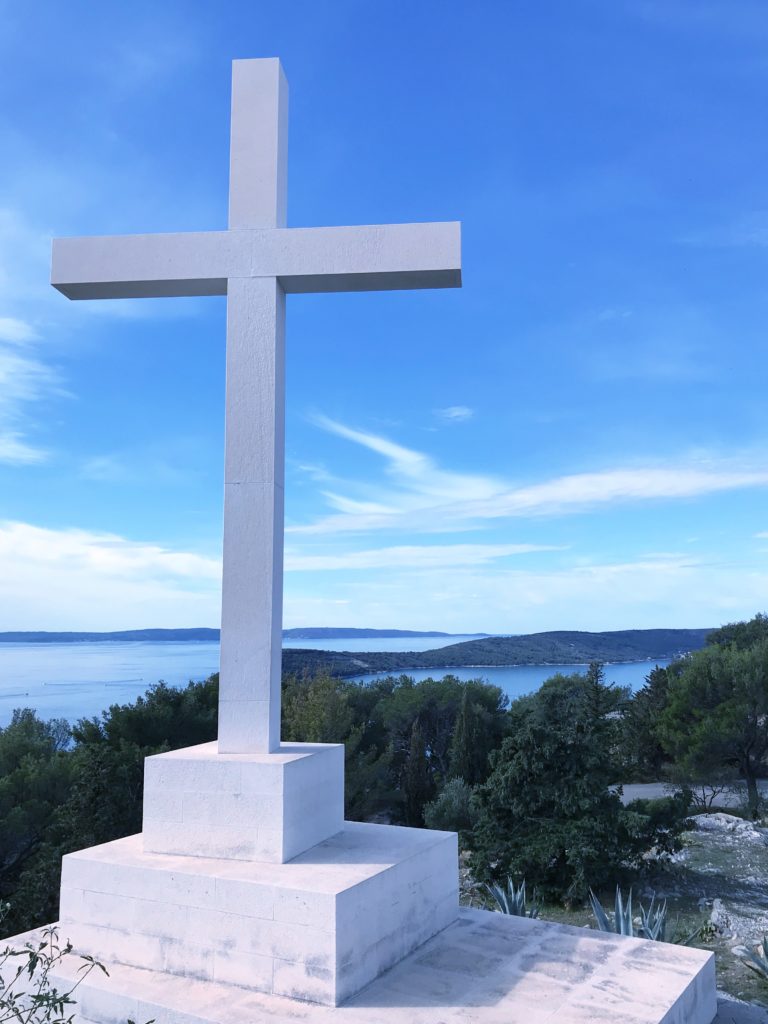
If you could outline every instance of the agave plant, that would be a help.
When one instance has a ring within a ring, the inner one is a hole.
[[[508,878],[505,887],[491,883],[485,887],[495,903],[495,911],[513,916],[537,918],[539,914],[539,907],[535,900],[535,891],[533,904],[529,909],[527,905],[525,880],[516,888],[512,879]]]
[[[589,895],[593,913],[600,931],[614,933],[627,936],[635,936],[632,911],[632,890],[630,889],[625,903],[623,899],[620,887],[616,885],[615,906],[613,920],[610,919],[599,900],[591,889]]]
[[[590,889],[590,902],[599,930],[629,936],[684,945],[690,944],[701,932],[701,927],[684,936],[678,930],[679,918],[671,928],[666,900],[657,903],[655,895],[647,909],[639,903],[640,924],[636,927],[633,920],[632,905],[632,890],[630,889],[625,902],[617,884],[613,919],[611,919],[594,893]]]
[[[745,953],[741,958],[745,965],[759,975],[764,981],[768,981],[768,934],[763,935],[762,943],[753,950],[748,948]]]
[[[662,902],[657,903],[654,895],[648,908],[640,904],[641,924],[638,931],[639,936],[656,941],[671,941],[667,935],[669,921],[667,903],[666,899]]]

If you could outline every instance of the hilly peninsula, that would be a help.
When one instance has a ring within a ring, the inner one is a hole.
[[[514,636],[485,637],[426,651],[406,652],[356,652],[283,649],[283,671],[298,674],[323,670],[339,676],[351,676],[379,672],[399,672],[414,669],[441,669],[542,664],[553,665],[586,664],[592,661],[611,662],[649,661],[670,659],[704,646],[711,628],[696,629],[653,629],[600,632],[554,631]]]

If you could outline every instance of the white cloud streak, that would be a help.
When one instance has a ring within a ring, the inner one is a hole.
[[[0,341],[11,343],[21,343],[32,340],[37,337],[36,331],[27,323],[20,319],[12,317],[0,317]]]
[[[451,406],[435,410],[435,414],[438,418],[447,422],[463,422],[472,418],[474,413],[471,408],[464,406]]]
[[[664,466],[617,467],[596,472],[564,475],[539,483],[519,487],[495,477],[456,473],[441,469],[430,456],[397,444],[381,436],[353,429],[322,416],[314,421],[325,430],[384,457],[386,483],[367,487],[372,493],[351,499],[336,492],[324,495],[335,513],[310,523],[289,527],[293,534],[315,534],[372,531],[390,529],[428,533],[472,529],[497,519],[567,515],[624,502],[689,499],[724,491],[768,486],[768,467],[737,466],[727,463],[714,464],[695,460]]]
[[[412,545],[396,546],[360,551],[316,555],[287,550],[285,557],[285,571],[352,570],[440,568],[455,566],[472,566],[483,565],[512,556],[551,551],[563,550],[563,547],[527,544],[457,544],[422,546]]]
[[[18,341],[25,340],[25,328],[29,326],[18,320],[9,321],[6,317],[6,324],[11,323],[16,337],[6,344],[0,343],[0,462],[13,464],[36,463],[46,458],[46,452],[28,441],[25,434],[29,419],[29,406],[54,393],[62,393],[56,373],[31,350],[28,344],[18,345]],[[29,327],[26,337],[33,336]]]
[[[193,625],[212,625],[218,622],[221,561],[192,552],[177,551],[152,543],[133,541],[117,535],[77,529],[49,529],[18,521],[0,521],[0,616],[4,629],[118,629],[144,625],[178,627]]]

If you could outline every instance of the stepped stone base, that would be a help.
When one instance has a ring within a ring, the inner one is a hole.
[[[285,864],[146,853],[138,835],[65,856],[62,863],[61,930],[78,951],[105,961],[331,1005],[339,1004],[457,918],[458,910],[457,847],[454,833],[347,822],[342,831]]]
[[[703,1024],[711,1024],[717,1012],[713,955],[699,950],[629,938],[482,911],[462,910],[457,921],[341,1006],[329,1007],[250,991],[220,982],[200,981],[135,968],[109,965],[110,978],[94,972],[78,990],[77,1024],[123,1024],[129,1018],[142,1024],[153,1017],[158,1024],[427,1024]],[[73,957],[66,974],[74,977],[78,966]]]

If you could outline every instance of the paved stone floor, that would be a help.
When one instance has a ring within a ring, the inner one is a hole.
[[[256,993],[240,988],[127,967],[111,966],[109,979],[95,972],[77,992],[81,1024],[123,1024],[130,1018],[140,1024],[154,1017],[158,1024],[407,1024],[679,1024],[711,1024],[716,1014],[713,955],[689,948],[604,934],[595,931],[465,909],[457,921],[343,1005],[335,1008]],[[720,1024],[732,1024],[728,1016],[719,1017]],[[738,1018],[734,1024],[754,1024]]]

